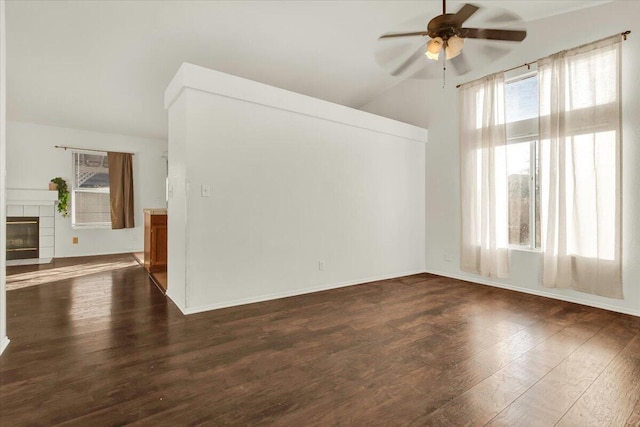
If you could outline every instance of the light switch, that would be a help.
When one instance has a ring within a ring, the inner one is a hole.
[[[201,196],[204,197],[210,197],[210,185],[204,184],[201,187]]]

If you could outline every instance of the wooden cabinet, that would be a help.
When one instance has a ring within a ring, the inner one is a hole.
[[[166,209],[145,209],[145,223],[144,256],[144,267],[151,273],[165,272],[167,269],[167,216]]]

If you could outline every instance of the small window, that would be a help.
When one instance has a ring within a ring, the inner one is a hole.
[[[74,151],[73,159],[72,222],[72,226],[107,226],[111,225],[108,157],[106,153],[87,154]]]

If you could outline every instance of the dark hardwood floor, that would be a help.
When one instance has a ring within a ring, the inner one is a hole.
[[[91,426],[136,424],[141,425],[323,425],[388,426],[405,425],[549,425],[584,426],[591,425],[640,426],[640,318],[424,274],[193,315],[186,317],[155,287],[141,266],[133,266],[61,279],[51,267],[51,282],[7,292],[9,346],[0,358],[0,426],[61,425]],[[27,273],[26,267],[8,268],[8,275]]]

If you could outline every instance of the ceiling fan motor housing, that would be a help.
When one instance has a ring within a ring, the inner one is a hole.
[[[454,21],[455,14],[444,14],[436,17],[430,20],[427,27],[429,37],[434,38],[439,37],[445,40],[455,36],[460,36],[459,30]]]

